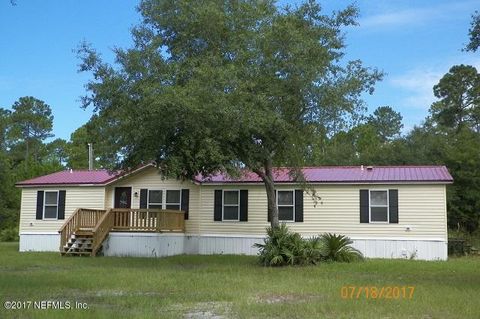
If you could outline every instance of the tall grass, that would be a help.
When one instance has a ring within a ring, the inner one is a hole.
[[[0,304],[0,318],[207,318],[215,316],[226,318],[480,318],[480,258],[469,257],[452,259],[447,262],[431,262],[400,260],[369,260],[359,263],[322,263],[316,266],[271,268],[259,266],[256,256],[233,256],[229,255],[199,256],[184,255],[166,258],[62,257],[57,253],[18,253],[18,244],[0,243],[0,299],[2,303],[8,300],[21,301],[58,300],[87,303],[89,308],[85,310],[5,310]],[[415,292],[412,299],[388,299],[342,298],[341,291],[344,286],[415,286]]]

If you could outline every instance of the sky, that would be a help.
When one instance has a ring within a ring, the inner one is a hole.
[[[80,97],[86,94],[84,86],[91,77],[89,73],[77,73],[79,60],[73,50],[83,41],[93,44],[106,61],[114,62],[113,47],[128,48],[132,44],[130,29],[140,22],[140,16],[136,10],[137,1],[93,0],[46,0],[42,1],[16,0],[14,6],[7,0],[0,0],[0,107],[11,108],[12,104],[22,96],[33,96],[44,101],[51,106],[54,117],[53,132],[56,138],[69,139],[71,133],[89,120],[93,110],[81,108]],[[375,94],[363,96],[370,112],[379,106],[388,105],[403,114],[404,134],[424,119],[434,98],[432,88],[454,64],[470,64],[480,69],[480,53],[468,53],[461,50],[468,41],[468,32],[472,14],[480,8],[480,0],[428,0],[357,0],[356,5],[360,8],[359,26],[346,28],[346,59],[361,59],[366,66],[378,68],[385,73],[384,79],[376,85]],[[326,13],[345,8],[353,1],[319,1]],[[295,5],[301,2],[294,0],[281,0],[280,5],[288,4]]]

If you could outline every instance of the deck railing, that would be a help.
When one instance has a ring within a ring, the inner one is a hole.
[[[106,210],[91,209],[81,208],[77,208],[74,212],[65,222],[62,227],[59,231],[60,235],[60,250],[64,246],[73,233],[79,230],[83,229],[92,230],[96,225],[101,218],[106,212]]]
[[[145,232],[185,232],[185,227],[184,212],[176,210],[146,209],[135,209],[127,208],[123,209],[117,208],[105,210],[78,208],[65,222],[59,231],[61,239],[60,242],[60,252],[74,232],[83,231],[91,232],[93,236],[92,241],[92,255],[95,255],[110,231]]]
[[[113,224],[113,231],[143,231],[166,232],[184,232],[185,230],[184,212],[176,210],[146,209],[112,209],[111,213],[114,215]]]

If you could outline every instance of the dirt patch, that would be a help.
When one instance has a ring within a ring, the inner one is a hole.
[[[234,317],[231,312],[232,303],[226,302],[199,302],[201,303],[189,304],[178,304],[174,305],[166,311],[182,312],[184,319],[228,319]]]
[[[116,290],[100,290],[102,291],[97,291],[95,294],[96,297],[110,297],[139,296],[157,296],[162,295],[161,293],[157,292],[140,292]]]
[[[274,304],[279,303],[302,303],[321,298],[321,296],[304,294],[262,294],[256,296],[255,301],[258,303]]]

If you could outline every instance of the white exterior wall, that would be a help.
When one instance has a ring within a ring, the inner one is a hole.
[[[189,189],[189,219],[185,221],[186,233],[198,234],[199,216],[200,195],[199,186],[190,181],[181,181],[173,179],[163,179],[156,168],[150,167],[138,173],[120,180],[112,185],[106,187],[105,191],[106,195],[104,204],[105,208],[112,208],[114,205],[114,195],[115,187],[132,187],[132,208],[140,208],[140,189],[163,190]],[[138,197],[133,196],[137,193]]]
[[[253,243],[262,241],[268,226],[266,193],[263,185],[197,185],[189,181],[162,179],[153,166],[106,187],[63,187],[23,188],[20,224],[20,250],[58,251],[58,231],[63,224],[64,220],[46,221],[35,219],[36,211],[36,196],[38,190],[66,190],[66,204],[65,219],[78,207],[105,209],[113,207],[114,187],[132,187],[132,208],[139,208],[139,197],[134,196],[135,191],[140,195],[140,189],[190,189],[189,218],[186,222],[186,234],[112,233],[105,250],[106,255],[124,256],[165,256],[184,253],[201,254],[256,254],[257,250],[252,247]],[[314,186],[317,194],[321,198],[316,205],[310,195],[304,193],[304,223],[289,222],[288,227],[306,237],[328,232],[347,235],[354,240],[354,246],[363,252],[367,257],[390,258],[407,258],[415,254],[418,259],[447,259],[446,187],[442,184],[336,185],[323,184]],[[360,224],[359,189],[398,189],[399,224]],[[213,221],[214,203],[214,193],[215,189],[248,189],[248,222],[220,221]],[[296,189],[291,185],[278,185],[277,189]]]
[[[19,231],[20,240],[19,251],[58,251],[60,243],[58,231],[64,223],[72,214],[78,208],[104,209],[105,193],[104,187],[92,187],[88,186],[74,187],[44,187],[22,188],[21,209]],[[65,209],[65,219],[58,220],[36,220],[36,214],[37,191],[53,191],[66,190]]]
[[[317,195],[321,198],[316,206],[314,201],[310,195],[304,193],[304,222],[286,222],[292,231],[298,232],[304,236],[312,236],[327,232],[343,234],[353,238],[424,240],[447,241],[446,198],[445,185],[437,184],[425,185],[417,184],[401,185],[397,184],[383,185],[328,185],[324,184],[314,186]],[[204,235],[234,234],[259,235],[265,234],[265,228],[269,226],[267,219],[267,202],[266,193],[263,185],[236,186],[228,185],[210,186],[206,185],[201,187],[200,233]],[[398,189],[399,224],[380,223],[360,223],[360,189]],[[248,222],[232,221],[213,221],[214,189],[248,189]],[[294,189],[294,186],[278,185],[276,189]]]
[[[264,236],[229,235],[220,235],[214,236],[196,235],[192,236],[180,234],[111,233],[104,246],[104,256],[162,257],[183,254],[198,254],[202,255],[223,254],[237,254],[254,255],[258,254],[258,249],[252,246],[256,243],[263,243]],[[358,249],[368,258],[394,258],[424,260],[447,260],[447,243],[440,241],[418,240],[404,240],[362,239],[353,239],[352,246]]]

